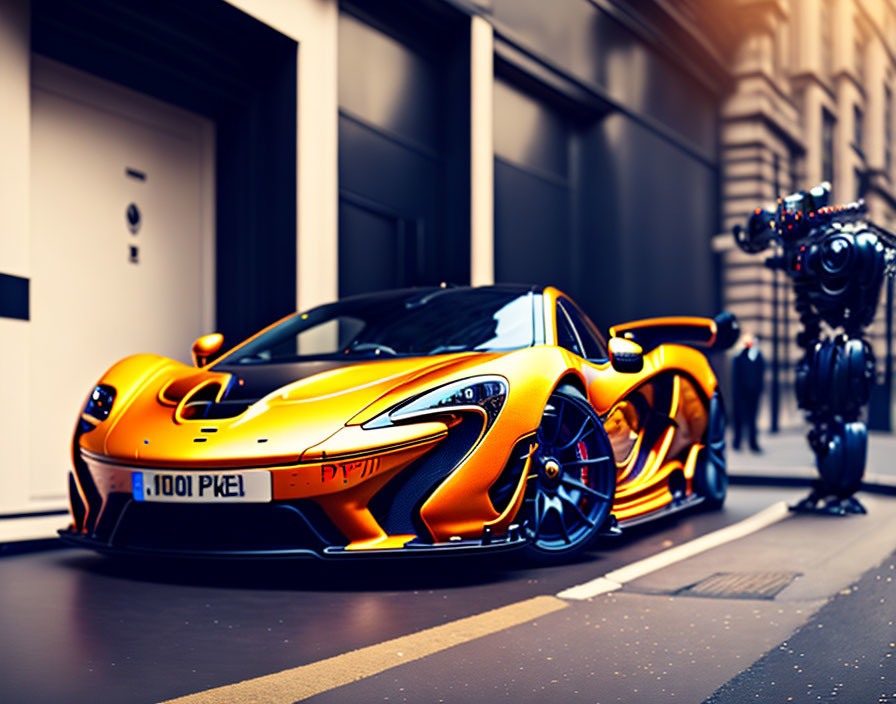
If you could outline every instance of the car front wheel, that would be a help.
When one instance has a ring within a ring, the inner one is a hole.
[[[599,417],[579,390],[571,386],[559,386],[549,398],[536,434],[537,447],[532,458],[526,494],[520,516],[529,542],[527,549],[529,558],[541,562],[558,562],[567,560],[589,546],[608,519],[612,506],[615,488],[616,468],[610,443]]]

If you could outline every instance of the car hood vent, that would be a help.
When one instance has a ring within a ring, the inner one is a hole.
[[[177,408],[176,414],[179,420],[206,420],[232,418],[242,414],[248,409],[250,402],[245,400],[226,400],[225,395],[225,387],[219,381],[210,381],[197,387],[183,398]]]

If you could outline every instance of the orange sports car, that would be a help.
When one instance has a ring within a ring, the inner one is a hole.
[[[541,561],[566,559],[589,546],[598,535],[617,533],[627,525],[696,505],[720,507],[726,494],[724,412],[715,375],[703,354],[688,344],[723,350],[737,339],[737,326],[732,316],[659,318],[615,326],[607,340],[575,303],[555,288],[503,286],[445,287],[381,292],[349,298],[287,317],[224,353],[221,335],[202,336],[193,346],[195,368],[156,355],[137,355],[118,362],[99,381],[82,408],[74,437],[70,493],[72,525],[60,533],[66,541],[108,553],[251,557],[356,557],[470,553],[520,548]]]

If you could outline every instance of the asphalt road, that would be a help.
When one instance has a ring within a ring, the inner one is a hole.
[[[537,597],[554,599],[560,606],[551,613],[314,696],[312,702],[431,702],[554,701],[614,702],[702,701],[730,682],[717,696],[739,696],[767,671],[765,664],[751,676],[749,669],[826,608],[824,603],[874,568],[893,550],[896,500],[871,496],[869,516],[844,519],[794,518],[632,582],[618,591],[583,602],[560,602],[552,594],[739,521],[777,501],[801,496],[802,490],[734,487],[723,512],[687,514],[638,529],[573,564],[549,568],[518,567],[511,559],[379,562],[334,565],[315,562],[266,563],[121,563],[72,548],[0,558],[0,699],[6,704],[52,702],[157,702],[313,663]],[[707,576],[729,569],[737,572],[792,571],[796,576],[774,599],[706,598],[681,591]],[[871,613],[883,624],[896,618],[888,601]],[[861,630],[841,621],[839,629],[845,639],[860,639]],[[883,626],[873,634],[878,648],[894,639]],[[214,701],[237,701],[224,691]]]
[[[723,686],[709,699],[707,704],[743,704],[747,702],[846,702],[888,704],[896,703],[896,617],[896,553],[855,583],[842,590],[794,634]]]

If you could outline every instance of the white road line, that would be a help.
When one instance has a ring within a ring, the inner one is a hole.
[[[556,595],[560,598],[570,600],[585,600],[620,588],[624,584],[650,573],[731,541],[741,538],[777,522],[790,515],[786,502],[781,501],[742,521],[623,567],[585,583],[563,590]]]
[[[556,597],[538,596],[361,649],[295,668],[169,700],[166,704],[217,704],[225,701],[229,704],[293,704],[313,696],[422,658],[440,651],[490,635],[550,614],[569,606],[565,600],[580,600],[618,589],[626,582],[729,541],[745,536],[782,519],[788,515],[786,503],[780,502],[740,522],[606,574],[587,583],[560,592]]]

